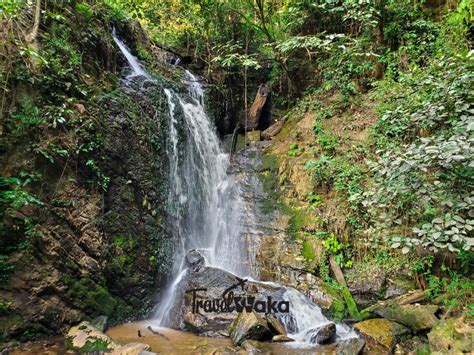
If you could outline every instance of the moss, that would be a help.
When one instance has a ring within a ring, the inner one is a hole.
[[[357,308],[357,306],[348,288],[343,286],[339,286],[341,287],[341,292],[346,304],[349,315],[354,319],[358,319],[360,318],[360,314]]]
[[[304,228],[312,223],[312,217],[303,210],[299,209],[294,209],[290,209],[291,216],[288,223],[288,227],[287,231],[290,236],[294,239],[298,238],[298,233],[304,229]]]
[[[339,321],[349,316],[353,319],[360,320],[360,316],[361,317],[354,300],[348,288],[340,285],[334,284],[325,283],[321,285],[325,291],[329,294],[335,298],[328,312],[328,316],[334,320]]]
[[[87,314],[92,317],[103,315],[109,316],[114,312],[117,302],[109,293],[105,288],[88,278],[82,278],[78,280],[65,276],[64,281],[68,287],[66,294],[74,303],[78,307]]]
[[[315,253],[313,248],[311,244],[306,240],[303,242],[303,246],[302,253],[303,257],[308,260],[311,261],[315,259]]]
[[[266,194],[266,198],[261,201],[260,209],[263,214],[269,214],[280,208],[281,206],[279,191],[279,182],[277,176],[278,163],[278,159],[274,155],[264,154],[261,161],[261,165],[259,168],[259,177],[263,187],[263,189]]]
[[[346,317],[346,308],[344,302],[340,299],[336,299],[331,305],[330,309],[329,310],[329,317],[334,320],[339,321],[340,321]]]

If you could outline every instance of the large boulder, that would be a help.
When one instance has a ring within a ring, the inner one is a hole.
[[[468,353],[473,350],[474,338],[474,330],[469,324],[465,322],[463,318],[456,319],[450,319],[442,321],[435,325],[428,335],[430,350],[434,353],[451,353],[453,354]]]
[[[397,323],[384,319],[370,319],[355,324],[354,328],[362,337],[366,342],[368,349],[372,351],[389,352],[391,351],[398,340],[404,335],[410,333],[409,329]]]
[[[239,314],[237,318],[233,321],[229,328],[229,335],[235,345],[240,346],[246,339],[257,340],[266,340],[271,338],[272,333],[270,329],[266,320],[260,316],[255,312],[244,312]]]
[[[431,329],[439,320],[435,314],[440,307],[433,305],[417,305],[419,304],[411,305],[407,305],[389,304],[385,305],[381,304],[373,308],[373,312],[379,316],[396,322],[404,325],[416,332]]]
[[[214,267],[203,267],[194,272],[191,268],[183,277],[177,286],[174,302],[170,309],[166,320],[167,326],[174,329],[191,331],[201,335],[212,336],[227,336],[227,329],[237,316],[245,311],[249,313],[254,312],[262,317],[267,313],[279,316],[289,314],[289,302],[284,299],[285,288],[263,283],[241,279],[229,272]]]

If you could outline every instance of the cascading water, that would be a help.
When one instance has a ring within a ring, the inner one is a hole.
[[[207,265],[219,268],[241,276],[255,277],[258,273],[252,269],[254,256],[249,251],[247,235],[251,234],[248,230],[248,218],[245,214],[245,209],[241,183],[228,173],[229,165],[229,157],[221,148],[219,139],[204,107],[204,94],[203,89],[197,78],[185,70],[184,77],[188,90],[186,94],[170,88],[163,88],[168,104],[169,131],[167,145],[170,167],[168,206],[173,239],[176,243],[173,271],[173,279],[163,295],[155,313],[156,322],[165,327],[167,323],[167,312],[174,298],[177,286],[186,272],[185,255],[190,249],[197,249],[205,256]],[[308,330],[330,322],[321,313],[319,308],[294,289],[288,287],[285,296],[291,306],[291,316],[281,319],[290,334],[296,341],[293,346],[298,346],[307,342],[306,334]],[[114,35],[114,40],[129,63],[132,71],[127,78],[142,76],[148,80],[153,80],[141,64],[129,51],[123,42]],[[338,325],[338,339],[351,337],[353,333],[347,327]]]

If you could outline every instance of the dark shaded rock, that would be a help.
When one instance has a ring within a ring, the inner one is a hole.
[[[285,335],[276,335],[272,337],[272,342],[292,342],[295,340]]]
[[[335,341],[336,335],[336,327],[335,323],[329,323],[319,327],[308,330],[306,334],[309,338],[311,343],[316,344],[329,344]]]
[[[198,250],[194,249],[189,251],[186,255],[186,260],[187,266],[191,268],[196,271],[200,268],[204,266],[205,262],[205,260],[203,256]]]
[[[335,323],[330,323],[326,325],[325,325],[319,329],[315,339],[318,344],[327,344],[331,343],[335,340],[336,336],[336,327]]]
[[[264,317],[267,321],[270,329],[274,334],[278,335],[282,335],[286,336],[288,334],[287,333],[284,326],[283,325],[279,320],[279,319],[272,314],[269,314]]]
[[[243,312],[233,321],[229,329],[229,335],[235,345],[241,345],[243,341],[247,339],[256,340],[266,340],[271,338],[271,331],[266,320],[261,317],[254,312],[246,313],[248,312]]]
[[[357,355],[361,353],[365,345],[365,341],[363,339],[359,338],[352,338],[339,342],[336,348],[336,354],[339,355]]]

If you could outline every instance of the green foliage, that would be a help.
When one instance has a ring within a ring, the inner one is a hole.
[[[294,157],[299,155],[304,151],[304,147],[299,147],[297,143],[292,143],[289,148],[288,153],[289,156]]]
[[[73,300],[78,307],[87,314],[93,317],[101,315],[112,315],[117,305],[117,301],[113,298],[105,288],[88,278],[81,278],[77,280],[68,276],[64,276],[64,281],[68,288],[66,292],[66,296]]]
[[[104,339],[91,337],[92,340],[88,339],[85,343],[83,347],[80,348],[80,352],[88,354],[88,353],[103,352],[110,352],[109,345],[108,341]]]
[[[19,110],[10,116],[15,125],[14,130],[18,132],[19,131],[25,131],[32,127],[35,127],[42,124],[44,121],[43,117],[40,114],[40,110],[35,104],[32,98],[28,97],[22,102]]]
[[[0,283],[4,283],[8,281],[12,272],[14,268],[14,265],[9,262],[9,260],[8,256],[4,255],[0,255]]]
[[[330,134],[322,133],[318,135],[317,140],[320,145],[322,150],[325,155],[333,155],[335,152],[336,147],[338,146],[339,142],[336,136]]]
[[[93,9],[92,9],[90,5],[84,2],[80,3],[76,3],[75,8],[76,11],[85,18],[87,19],[91,19],[94,15]]]
[[[390,241],[393,248],[400,248],[405,253],[418,246],[428,249],[435,253],[444,249],[458,253],[463,249],[467,251],[471,250],[474,243],[470,236],[474,223],[469,212],[474,206],[471,192],[474,186],[474,176],[471,161],[474,150],[472,139],[474,127],[472,123],[473,115],[470,104],[474,85],[474,54],[436,60],[428,71],[406,73],[395,91],[404,91],[406,96],[392,99],[393,109],[386,110],[375,126],[375,135],[378,147],[386,150],[380,159],[371,165],[375,176],[374,185],[364,193],[364,204],[375,223],[371,234],[377,239],[381,237]],[[391,233],[387,234],[387,230],[398,231],[398,235]],[[411,226],[409,230],[401,228],[406,225]]]

